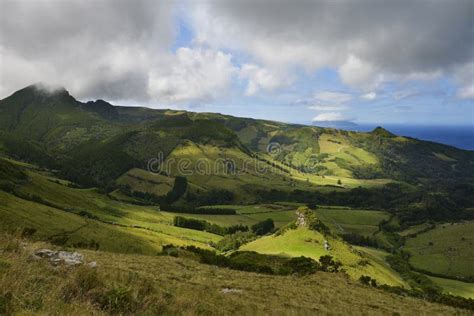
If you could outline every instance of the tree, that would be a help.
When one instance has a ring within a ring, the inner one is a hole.
[[[184,177],[177,176],[175,179],[174,184],[172,190],[167,193],[166,198],[166,203],[172,204],[172,203],[176,201],[186,192],[187,188],[187,179]]]
[[[255,224],[251,227],[252,231],[257,235],[264,235],[274,230],[274,224],[273,220],[269,218],[263,221],[259,222]]]
[[[342,182],[339,178],[337,182],[338,185],[342,185]]]

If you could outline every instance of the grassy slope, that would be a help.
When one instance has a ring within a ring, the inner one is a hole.
[[[341,274],[318,273],[309,277],[279,276],[271,276],[217,268],[181,258],[116,254],[99,251],[82,251],[87,261],[96,261],[98,265],[97,274],[90,272],[86,269],[57,269],[42,261],[27,260],[32,250],[50,245],[28,243],[24,249],[18,247],[18,252],[0,252],[0,296],[7,302],[11,312],[19,314],[64,314],[73,315],[96,314],[108,314],[107,305],[94,303],[100,297],[107,297],[114,302],[113,298],[120,293],[126,293],[124,298],[118,301],[121,305],[112,304],[114,313],[127,313],[127,308],[134,306],[133,313],[170,314],[244,314],[248,315],[263,314],[293,314],[298,315],[331,314],[398,314],[402,315],[423,314],[449,315],[454,314],[469,314],[465,311],[406,297],[391,294],[365,286],[346,278]],[[80,287],[85,291],[72,296],[65,296],[72,288]],[[0,245],[7,245],[10,241],[0,236]],[[222,292],[225,287],[239,291],[228,293]]]
[[[42,173],[37,170],[32,169],[25,171],[30,179],[16,189],[19,193],[39,196],[47,203],[55,207],[23,199],[0,190],[0,229],[5,230],[19,229],[30,227],[38,230],[37,238],[47,238],[64,232],[69,237],[68,244],[72,244],[80,241],[87,242],[93,239],[100,244],[101,249],[122,252],[153,253],[161,250],[161,245],[167,244],[186,245],[194,245],[206,248],[209,242],[217,242],[221,237],[210,233],[180,228],[172,226],[172,216],[160,212],[153,208],[128,204],[113,200],[93,189],[77,189],[69,187],[48,173]],[[81,211],[86,211],[98,217],[100,221],[88,219],[74,214]],[[113,222],[123,226],[107,224]]]
[[[474,256],[474,222],[463,222],[465,223],[439,224],[436,228],[425,233],[418,234],[416,238],[408,238],[406,242],[406,248],[412,255],[410,262],[414,267],[436,273],[451,276],[461,277],[466,276],[473,276]]]
[[[333,256],[343,264],[349,275],[357,279],[362,275],[370,275],[378,280],[379,283],[393,285],[405,285],[398,274],[392,270],[385,264],[381,260],[373,261],[368,265],[360,265],[361,259],[371,259],[375,254],[367,255],[351,247],[337,238],[325,237],[319,233],[305,228],[297,228],[299,229],[289,230],[283,234],[278,236],[273,235],[260,238],[241,247],[241,250],[254,251],[262,253],[295,257],[300,256],[304,256],[313,258],[317,260],[320,256],[328,254]],[[323,245],[326,238],[332,248],[328,251],[325,250]]]

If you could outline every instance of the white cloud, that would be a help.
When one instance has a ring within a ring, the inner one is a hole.
[[[377,94],[374,92],[371,92],[361,95],[361,98],[367,100],[372,101],[370,100],[375,100],[377,98]]]
[[[348,104],[353,98],[352,94],[342,92],[325,90],[314,93],[313,97],[308,99],[304,100],[304,104],[309,105],[308,108],[309,109],[317,111],[340,111],[346,109]]]
[[[284,85],[287,85],[290,81],[280,74],[265,68],[259,66],[254,64],[244,64],[241,68],[239,74],[240,78],[247,79],[248,81],[247,87],[245,93],[248,96],[254,95],[261,90],[267,91],[271,91]]]
[[[394,92],[393,95],[394,99],[398,101],[401,100],[415,96],[419,93],[419,92],[413,89],[402,89],[404,90],[399,90]]]
[[[336,104],[338,105],[330,104],[315,104],[310,106],[307,108],[312,110],[319,111],[337,111],[344,110],[346,107],[342,105]]]
[[[459,83],[459,88],[457,92],[457,97],[464,99],[474,99],[474,61],[465,66],[460,68],[456,69],[455,76],[455,80]]]
[[[314,94],[314,99],[324,102],[329,102],[333,103],[338,104],[346,103],[352,100],[352,95],[348,93],[339,92],[331,91],[321,91]]]
[[[339,73],[343,82],[349,85],[366,90],[371,90],[375,89],[382,83],[383,79],[383,75],[379,74],[377,69],[373,65],[354,56],[350,55],[347,59],[339,68]]]
[[[237,70],[233,65],[231,59],[231,55],[218,51],[206,49],[179,48],[176,53],[176,56],[172,57],[160,68],[152,72],[149,80],[148,91],[149,95],[155,99],[166,103],[198,101],[210,101],[226,93],[230,85],[233,76]]]
[[[314,117],[312,121],[314,122],[333,121],[343,121],[348,119],[342,114],[338,112],[329,112],[327,113],[323,113],[318,115]]]

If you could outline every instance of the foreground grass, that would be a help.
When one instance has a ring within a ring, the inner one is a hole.
[[[274,315],[283,314],[314,315],[318,313],[327,314],[347,314],[356,315],[385,314],[422,315],[431,314],[448,315],[469,313],[465,311],[416,299],[388,293],[352,281],[342,274],[318,273],[307,277],[285,276],[272,276],[236,271],[200,264],[194,260],[170,257],[118,254],[96,251],[82,251],[88,261],[97,261],[98,269],[53,267],[43,261],[33,261],[29,259],[31,252],[38,247],[51,246],[37,243],[22,243],[14,238],[2,236],[0,242],[0,313],[29,314],[35,313],[42,314],[90,315],[111,314],[270,314]]]

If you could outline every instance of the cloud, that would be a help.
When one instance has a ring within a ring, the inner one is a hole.
[[[168,47],[172,45],[175,36],[171,3],[148,0],[135,1],[119,0],[84,1],[78,0],[63,1],[45,0],[28,1],[24,0],[5,0],[0,3],[2,13],[0,21],[0,58],[1,62],[0,91],[1,96],[37,81],[41,81],[63,85],[80,98],[99,97],[115,99],[147,99],[148,72],[162,56],[166,56]]]
[[[339,68],[339,73],[343,82],[351,86],[355,86],[364,90],[372,90],[377,88],[383,81],[383,75],[378,73],[378,71],[374,65],[368,62],[362,60],[350,54],[347,59]]]
[[[344,115],[338,112],[329,112],[327,113],[323,113],[318,115],[314,117],[312,121],[314,122],[333,121],[343,121],[348,120]]]
[[[336,91],[325,90],[314,93],[313,97],[308,99],[300,100],[300,104],[302,103],[308,105],[308,109],[319,111],[340,111],[346,109],[348,104],[353,98],[352,94]]]
[[[156,71],[152,72],[149,82],[148,91],[149,95],[156,99],[166,103],[195,102],[210,101],[226,93],[227,90],[230,85],[233,74],[237,72],[231,61],[231,55],[218,51],[207,49],[181,48],[177,50],[176,55],[167,61],[168,67],[165,63]]]
[[[268,91],[272,91],[275,89],[290,83],[290,80],[284,78],[282,75],[268,69],[259,66],[254,64],[245,64],[241,67],[239,77],[248,80],[247,87],[245,93],[248,96],[254,95],[261,90]]]
[[[361,90],[358,94],[376,93],[385,83],[401,80],[430,80],[448,75],[456,84],[458,98],[474,98],[472,30],[474,26],[471,0],[444,1],[384,2],[373,0],[356,1],[344,0],[334,2],[329,0],[309,1],[201,1],[176,3],[172,1],[136,0],[59,1],[55,0],[0,0],[0,98],[31,83],[41,81],[65,86],[80,99],[101,98],[144,102],[185,103],[211,101],[226,94],[236,78],[246,80],[245,95],[252,95],[262,92],[270,92],[293,83],[295,74],[310,74],[315,70],[323,67],[337,70],[343,83]],[[176,15],[187,14],[183,18],[189,25],[193,39],[176,50],[177,30]],[[309,106],[333,110],[351,101],[327,100],[325,95],[308,99]],[[244,62],[240,67],[235,59]]]
[[[348,93],[337,92],[333,91],[321,91],[314,94],[314,98],[317,100],[324,102],[329,102],[333,103],[340,104],[348,102],[352,99],[352,95]]]
[[[196,48],[178,48],[174,54],[170,49],[176,38],[173,2],[148,0],[110,0],[90,1],[74,0],[66,1],[44,0],[31,1],[25,0],[3,0],[0,5],[2,12],[0,23],[0,98],[18,89],[35,82],[42,82],[64,86],[75,96],[80,99],[103,98],[110,100],[169,103],[195,102],[210,101],[225,93],[235,72],[230,55],[217,50]]]
[[[191,19],[196,31],[198,41],[219,49],[225,48],[245,52],[265,67],[290,72],[294,69],[303,68],[309,71],[323,67],[337,68],[344,83],[367,92],[372,91],[391,80],[430,80],[437,74],[453,76],[456,69],[473,61],[472,31],[474,22],[472,18],[472,4],[471,0],[443,1],[383,2],[374,0],[356,1],[271,1],[222,1],[199,2],[191,14]]]
[[[458,82],[461,87],[458,91],[457,94],[458,97],[464,99],[474,99],[474,62],[472,62],[467,65],[456,70],[455,76],[455,80]]]
[[[361,98],[367,100],[372,101],[370,100],[375,100],[377,98],[377,94],[374,92],[371,92],[361,95]]]
[[[337,111],[344,110],[346,107],[342,105],[326,104],[316,104],[308,107],[308,109],[314,110],[317,111]]]

